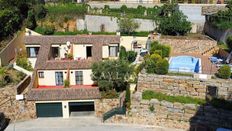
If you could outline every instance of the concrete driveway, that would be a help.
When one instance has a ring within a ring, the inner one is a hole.
[[[14,127],[14,123],[11,123],[6,129],[6,131],[110,131],[137,131],[179,131],[175,129],[174,129],[158,127],[151,127],[139,125],[117,124],[110,124],[106,123],[106,124],[101,122],[100,119],[93,117],[78,117],[74,118],[70,118],[66,119],[60,118],[40,118],[28,121],[20,122],[16,122],[15,125],[15,129]]]

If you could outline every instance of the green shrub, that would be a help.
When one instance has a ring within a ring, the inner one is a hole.
[[[165,45],[161,44],[157,41],[156,41],[152,43],[151,42],[151,46],[150,53],[152,54],[156,54],[154,53],[159,54],[163,57],[161,58],[168,57],[169,57],[171,50],[170,46]]]
[[[156,62],[152,61],[154,60],[149,59],[147,61],[146,59],[145,66],[146,72],[151,74],[155,73],[156,67]]]
[[[119,94],[114,90],[110,90],[108,91],[102,91],[101,94],[101,98],[109,99],[118,98],[119,96]]]
[[[30,62],[29,62],[27,58],[22,56],[18,56],[16,60],[16,64],[21,67],[29,71],[32,71],[33,69]]]
[[[135,67],[135,73],[138,75],[142,70],[145,66],[145,63],[143,61],[142,63]]]
[[[143,92],[142,95],[142,99],[148,100],[155,99],[159,100],[160,101],[164,100],[166,101],[173,102],[171,103],[177,102],[186,104],[190,103],[195,104],[204,104],[205,102],[205,100],[203,99],[189,97],[183,96],[172,96],[161,93],[156,92],[149,90],[147,90]]]
[[[150,57],[150,59],[154,61],[155,62],[159,61],[163,58],[158,54],[152,54]]]
[[[149,108],[150,111],[153,112],[154,112],[155,109],[153,105],[150,105]]]
[[[64,82],[64,87],[66,88],[70,86],[70,84],[69,80],[66,79]]]
[[[227,79],[231,77],[231,69],[228,65],[224,65],[222,66],[221,66],[218,72],[217,76],[223,79]]]
[[[158,61],[157,60],[155,71],[156,74],[162,74],[163,75],[168,73],[169,64],[167,60],[166,59],[162,59]]]
[[[55,31],[55,27],[53,26],[48,26],[42,27],[38,26],[35,28],[35,32],[37,32],[43,35],[53,35]]]
[[[135,61],[137,56],[137,52],[132,51],[128,51],[127,54],[127,59],[129,63],[131,63]]]
[[[126,48],[123,46],[120,47],[119,58],[121,60],[126,60],[127,59],[127,55]]]
[[[227,45],[231,51],[232,49],[232,36],[229,36],[226,41]]]

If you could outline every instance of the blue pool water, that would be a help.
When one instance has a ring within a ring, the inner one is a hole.
[[[200,71],[200,60],[201,59],[190,56],[179,56],[175,57],[171,57],[169,61],[169,71],[176,72],[184,72],[199,73]]]

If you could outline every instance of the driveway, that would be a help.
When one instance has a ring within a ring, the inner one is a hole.
[[[119,131],[168,131],[179,131],[175,129],[174,129],[158,127],[153,127],[138,125],[118,124],[114,124],[102,123],[99,118],[91,117],[77,117],[75,118],[70,118],[66,119],[60,118],[40,118],[28,121],[20,122],[16,122],[15,125],[15,130],[14,129],[14,123],[11,123],[6,129],[6,131],[92,131]]]

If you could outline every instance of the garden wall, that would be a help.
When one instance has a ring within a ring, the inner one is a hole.
[[[17,91],[16,86],[6,86],[8,87],[0,88],[0,112],[3,112],[7,118],[9,118],[11,121],[16,119],[17,121],[20,120],[26,120],[36,118],[35,103],[30,101],[31,102],[24,100],[20,101],[16,101],[16,97]]]
[[[25,45],[23,44],[24,42],[24,33],[22,30],[20,33],[19,32],[15,38],[14,36],[14,39],[8,43],[6,47],[1,51],[0,52],[0,66],[7,66],[10,62],[10,61],[14,59],[16,54],[15,54],[17,49],[18,52],[20,47],[21,48]]]
[[[114,108],[119,107],[120,103],[120,100],[118,99],[96,99],[95,102],[95,115],[98,117],[102,117],[104,113],[105,113],[113,109]]]
[[[102,32],[100,31],[109,32],[117,32],[119,29],[118,23],[118,19],[115,17],[105,16],[89,15],[85,15],[85,19],[77,19],[77,30],[82,30],[87,29],[88,31],[95,32]],[[134,19],[136,22],[140,24],[139,28],[135,31],[151,31],[155,29],[156,27],[156,25],[154,21],[146,19]],[[103,30],[101,29],[104,28]],[[102,27],[103,26],[105,27]]]
[[[126,123],[141,124],[157,126],[163,126],[168,127],[188,130],[189,129],[199,129],[199,125],[203,130],[207,130],[207,128],[214,129],[218,127],[221,127],[232,128],[232,112],[227,111],[220,109],[213,108],[212,106],[204,105],[187,104],[177,103],[173,103],[166,101],[160,101],[156,99],[146,100],[142,100],[142,93],[140,92],[136,92],[132,97],[132,101],[131,110],[128,114],[127,116],[115,116],[108,120],[106,121],[108,122],[119,123]],[[151,105],[152,106],[154,107],[154,111],[150,110]]]
[[[232,35],[232,29],[222,30],[219,29],[212,26],[209,22],[205,22],[204,31],[206,34],[218,41],[226,42],[228,36]]]
[[[137,90],[141,92],[145,90],[152,90],[157,92],[166,93],[164,94],[179,96],[177,95],[187,96],[206,99],[207,87],[210,91],[210,88],[217,87],[217,89],[215,92],[215,96],[219,98],[223,98],[227,100],[229,99],[232,100],[232,89],[231,84],[232,86],[232,80],[216,79],[204,80],[200,80],[192,77],[180,76],[157,75],[153,74],[150,74],[142,73],[144,74],[139,74],[137,86]],[[215,91],[212,91],[213,95],[214,94],[213,92]]]

